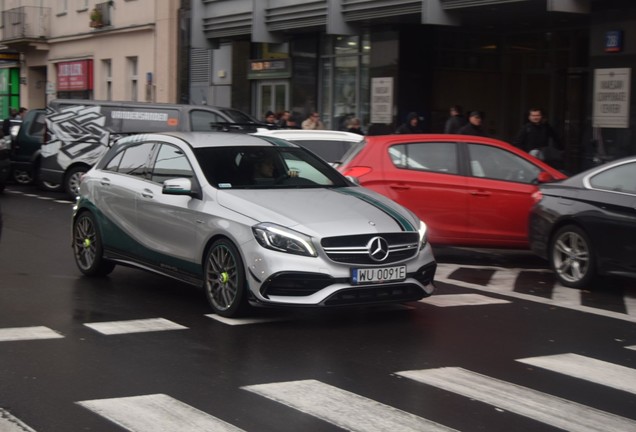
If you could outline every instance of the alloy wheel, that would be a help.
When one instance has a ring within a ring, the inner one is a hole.
[[[207,255],[205,269],[205,284],[206,294],[211,305],[215,312],[220,315],[229,317],[238,315],[242,313],[246,307],[244,291],[245,282],[244,269],[240,256],[236,248],[228,240],[218,240],[211,247]]]
[[[559,280],[565,285],[575,287],[581,286],[588,282],[591,278],[593,273],[591,247],[588,239],[584,232],[575,227],[566,227],[558,232],[553,242],[551,258],[553,267]]]

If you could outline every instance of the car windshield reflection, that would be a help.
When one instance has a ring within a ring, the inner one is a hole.
[[[233,146],[231,147],[221,147],[199,148],[194,150],[195,154],[207,180],[214,187],[220,189],[259,189],[282,188],[307,188],[340,187],[348,186],[346,179],[328,164],[311,153],[301,148],[286,147],[252,146]]]

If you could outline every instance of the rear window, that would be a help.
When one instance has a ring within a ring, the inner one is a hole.
[[[326,161],[333,163],[340,162],[345,154],[356,144],[355,142],[330,140],[299,140],[289,139],[289,141],[305,148],[311,151]]]

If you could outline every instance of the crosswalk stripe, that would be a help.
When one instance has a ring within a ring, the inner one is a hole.
[[[260,324],[262,323],[277,322],[289,319],[285,317],[251,318],[230,318],[224,317],[214,314],[207,314],[206,317],[213,319],[224,324],[233,326],[240,325]]]
[[[636,421],[618,416],[570,401],[463,369],[454,367],[444,367],[435,369],[403,371],[396,374],[413,380],[465,396],[567,431],[584,432],[599,432],[636,430]]]
[[[527,364],[603,385],[635,394],[636,394],[636,370],[624,366],[618,365],[572,353],[519,359],[517,361]]]
[[[176,431],[183,432],[237,432],[243,430],[234,426],[169,396],[164,394],[152,394],[139,396],[83,401],[77,403],[86,408],[120,426],[132,432],[172,432]]]
[[[363,432],[392,431],[406,432],[411,431],[454,431],[452,429],[423,418],[329,385],[316,380],[303,380],[246,386],[242,388],[321,419],[346,430]]]
[[[105,335],[112,335],[133,333],[148,332],[175,330],[179,330],[188,329],[186,327],[162,318],[155,318],[151,319],[147,319],[120,321],[89,323],[84,323],[84,325],[96,331]]]
[[[467,294],[435,295],[421,300],[418,302],[430,304],[439,307],[470,306],[492,304],[499,304],[510,303],[510,301],[476,294]]]
[[[32,327],[26,327],[6,328],[0,329],[0,342],[9,341],[31,340],[52,339],[63,338],[64,336],[44,326],[34,326]]]
[[[35,430],[31,428],[7,411],[1,408],[0,409],[0,432],[35,432]]]
[[[502,269],[504,277],[500,279],[497,276],[499,272],[494,273],[492,280],[496,282],[485,286],[448,278],[457,265],[439,263],[437,268],[435,278],[436,281],[469,289],[498,294],[520,299],[579,311],[621,320],[636,323],[636,316],[616,312],[582,305],[577,301],[560,302],[555,300],[517,292],[512,290],[514,284],[508,285],[501,281],[501,286],[498,281],[506,280],[511,270],[507,269]],[[577,295],[575,290],[567,292],[565,287],[561,288],[557,283],[555,286],[556,290],[564,289],[562,296],[572,297]],[[478,266],[464,266],[468,267],[489,268]]]

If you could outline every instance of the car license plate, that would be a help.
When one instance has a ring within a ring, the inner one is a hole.
[[[388,281],[400,281],[406,279],[406,266],[397,266],[393,267],[371,268],[356,269],[352,269],[352,284],[377,283]]]

